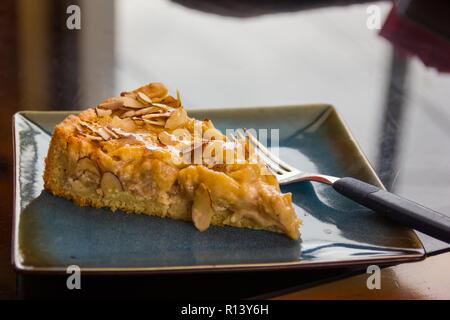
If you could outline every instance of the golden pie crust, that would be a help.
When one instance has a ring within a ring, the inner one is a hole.
[[[80,206],[107,207],[114,211],[118,209],[128,212],[192,221],[199,231],[204,231],[212,224],[265,230],[282,233],[293,239],[299,239],[299,227],[301,223],[294,210],[290,193],[282,194],[276,179],[252,150],[251,144],[242,137],[232,139],[224,135],[207,119],[202,121],[189,117],[183,107],[179,93],[174,97],[169,95],[166,87],[160,83],[151,83],[137,89],[103,101],[97,107],[88,109],[77,115],[70,115],[55,128],[47,156],[44,177],[45,189],[52,194],[70,199]]]

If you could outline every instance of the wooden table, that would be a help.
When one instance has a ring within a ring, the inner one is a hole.
[[[450,278],[448,274],[450,263],[450,253],[446,253],[438,256],[431,257],[421,262],[405,264],[393,267],[382,269],[381,276],[381,290],[369,290],[366,285],[368,274],[363,274],[294,292],[277,296],[273,299],[293,300],[328,299],[409,299],[450,299]]]

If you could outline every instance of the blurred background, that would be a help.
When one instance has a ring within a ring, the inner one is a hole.
[[[151,81],[162,81],[174,90],[180,88],[186,109],[266,105],[301,104],[323,102],[335,105],[388,189],[446,214],[450,214],[450,93],[449,4],[445,1],[383,1],[299,1],[287,0],[274,1],[116,0],[2,0],[0,10],[0,298],[15,294],[15,276],[9,264],[12,208],[12,176],[13,158],[11,130],[11,116],[19,110],[76,110],[95,105],[100,100]],[[66,23],[70,15],[66,10],[70,4],[80,7],[81,29],[68,29]],[[446,247],[441,243],[423,237],[429,246],[438,250]]]

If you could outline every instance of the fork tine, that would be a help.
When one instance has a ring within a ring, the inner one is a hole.
[[[248,139],[243,135],[241,131],[236,131],[243,144],[246,149],[248,148],[248,152],[249,156],[250,157],[254,149],[253,150],[252,146],[250,142],[247,143],[247,141]]]
[[[295,171],[296,169],[286,163],[276,156],[261,143],[245,128],[244,129],[244,130],[247,135],[252,142],[252,143],[256,145],[259,150],[268,158],[277,164],[280,168],[285,170],[288,171]]]
[[[265,163],[265,164],[268,169],[273,175],[277,176],[281,176],[284,174],[278,170],[280,169],[276,170],[278,169],[274,167],[273,166],[266,162]]]
[[[245,141],[246,139],[244,135],[243,135],[241,131],[236,131],[240,138]]]
[[[246,159],[245,151],[246,145],[246,141],[245,136],[244,138],[240,132],[238,132],[238,134],[241,139],[240,141],[233,133],[230,133],[230,136],[233,141],[236,144],[234,145],[239,145],[239,146],[244,149],[240,149],[245,153],[243,155],[242,153],[242,158],[241,160],[245,161]],[[239,158],[239,155],[238,156]]]
[[[248,150],[249,154],[254,153],[256,154],[258,158],[263,158],[267,159],[263,152],[259,151],[257,147],[253,144],[250,141],[249,137],[244,136],[244,135],[241,131],[237,131],[237,133],[242,141],[244,141],[246,147],[248,147]],[[274,171],[280,172],[279,167],[274,167],[273,165],[271,166]],[[269,161],[263,161],[266,163]]]
[[[286,172],[283,169],[274,162],[269,160],[270,161],[265,160],[268,158],[257,148],[254,149],[257,151],[255,151],[258,156],[262,160],[265,165],[269,170],[271,172],[275,175],[280,175],[278,176],[284,175],[282,174]]]
[[[278,166],[273,165],[277,163],[275,163],[270,161],[264,161],[264,159],[261,159],[269,170],[275,175],[282,175],[283,173],[282,169],[277,165]],[[258,148],[254,148],[254,147],[250,141],[248,143],[248,147],[255,151],[257,155],[257,156],[262,158],[265,155]],[[244,136],[241,131],[237,131],[237,133],[241,140],[247,145],[247,141],[249,138]]]
[[[247,145],[247,140],[249,140],[249,138],[243,135],[241,131],[236,131],[238,136],[241,140],[237,139],[235,135],[231,133],[230,136],[235,143],[243,143],[256,152],[257,156],[264,159],[261,159],[269,170],[270,171],[275,175],[282,175],[283,173],[283,168],[279,166],[276,162],[267,157],[259,148],[255,148],[253,144],[249,141]],[[267,159],[269,160],[263,160],[265,159],[263,158]]]
[[[238,141],[234,134],[232,133],[230,133],[230,136],[233,141],[233,142],[238,143]]]

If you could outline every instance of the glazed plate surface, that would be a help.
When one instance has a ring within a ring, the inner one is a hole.
[[[85,272],[135,272],[206,271],[256,269],[310,268],[350,265],[389,264],[424,259],[424,248],[413,231],[395,224],[336,193],[331,187],[315,183],[303,182],[281,187],[284,192],[292,192],[295,209],[303,221],[300,240],[294,241],[282,235],[264,231],[212,226],[205,232],[198,232],[191,223],[141,215],[126,214],[119,211],[113,213],[107,209],[81,208],[67,200],[53,196],[42,190],[44,162],[53,127],[65,118],[70,112],[42,112],[24,111],[14,115],[15,177],[15,204],[13,236],[13,262],[18,270],[33,272],[64,272],[69,265],[78,265]],[[338,176],[352,176],[377,185],[381,183],[334,108],[328,105],[301,105],[303,106],[261,107],[231,109],[191,110],[189,114],[199,119],[210,118],[219,129],[255,128],[254,129],[279,129],[280,153],[282,159],[304,171],[315,172]]]

